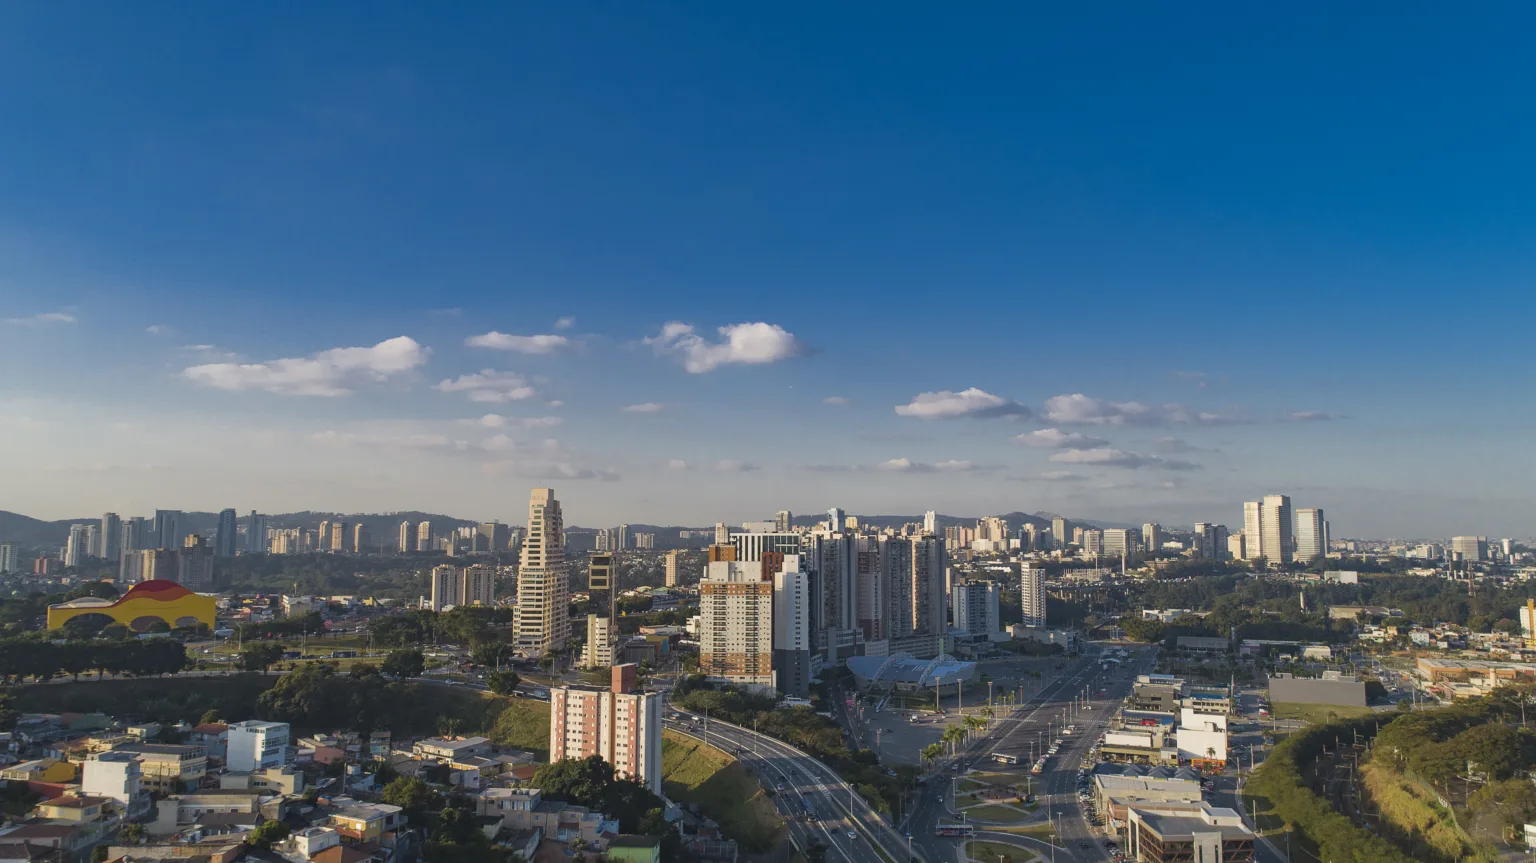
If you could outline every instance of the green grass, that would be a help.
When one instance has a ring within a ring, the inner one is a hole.
[[[995,842],[973,840],[966,843],[966,853],[969,858],[984,863],[999,863],[1004,860],[1015,861],[1030,861],[1035,856],[1033,850],[1020,846],[1011,845]]]
[[[1275,719],[1301,720],[1311,724],[1324,724],[1336,719],[1344,719],[1370,715],[1374,712],[1368,707],[1291,703],[1274,703],[1269,707]]]
[[[1005,826],[991,827],[987,829],[1030,837],[1043,841],[1054,841],[1055,835],[1054,827],[1048,823],[1017,826]]]
[[[978,819],[995,822],[1022,821],[1026,816],[1025,811],[998,804],[991,804],[969,808],[963,810],[968,819]]]
[[[779,843],[785,828],[784,822],[778,815],[773,803],[761,786],[736,759],[720,749],[671,731],[663,731],[663,788],[668,797],[677,802],[698,805],[703,812],[718,823],[727,837],[737,840],[745,850],[757,852],[767,851]]]
[[[547,702],[529,699],[509,698],[483,694],[476,690],[449,689],[448,698],[466,702],[459,709],[466,713],[475,706],[467,703],[470,698],[481,699],[481,709],[493,717],[489,736],[498,745],[533,751],[547,757],[550,725],[550,708]],[[438,691],[444,687],[433,687]]]

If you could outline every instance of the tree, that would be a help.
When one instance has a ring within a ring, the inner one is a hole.
[[[247,843],[253,847],[262,850],[268,850],[273,845],[287,838],[290,833],[288,825],[284,822],[276,820],[268,820],[256,827],[247,837]]]
[[[510,695],[516,688],[520,682],[520,676],[510,670],[501,670],[490,673],[487,678],[487,682],[492,692],[501,695]]]
[[[430,806],[436,795],[426,783],[417,777],[400,777],[389,783],[382,792],[382,798],[385,803],[401,807],[412,820],[419,820]]]
[[[421,675],[425,669],[425,661],[423,652],[419,649],[408,648],[391,651],[383,662],[381,670],[385,673],[404,678],[415,677]]]
[[[472,650],[470,659],[473,663],[484,667],[497,668],[511,658],[511,650],[506,643],[499,641],[488,641],[476,645]]]
[[[218,710],[215,708],[206,711],[202,714],[199,720],[199,724],[207,724],[218,723],[222,721],[221,716]]]
[[[240,654],[240,667],[246,671],[265,672],[274,664],[282,658],[283,650],[281,644],[269,643],[255,643],[245,648]]]
[[[939,743],[933,743],[923,748],[920,753],[921,760],[927,766],[931,768],[936,761],[943,756],[943,748]]]
[[[126,844],[139,844],[143,839],[145,835],[144,827],[139,824],[130,822],[122,825],[119,832],[119,836],[121,841]]]

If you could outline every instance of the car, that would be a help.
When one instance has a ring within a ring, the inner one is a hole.
[[[937,796],[937,801],[939,802],[943,802],[945,797],[941,794]]]
[[[1104,842],[1104,847],[1108,849],[1114,849],[1117,847],[1115,841],[1107,839]]]
[[[847,831],[847,835],[850,840],[856,840],[858,837],[858,833],[853,830]]]
[[[1086,841],[1082,841],[1077,844],[1080,849],[1091,849],[1094,845],[1090,842]]]

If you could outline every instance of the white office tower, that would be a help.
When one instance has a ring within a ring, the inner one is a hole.
[[[226,766],[229,771],[253,772],[286,765],[290,759],[290,727],[288,723],[247,720],[229,725],[226,747]]]
[[[1145,523],[1141,532],[1143,549],[1149,553],[1155,553],[1161,549],[1164,541],[1163,531],[1159,523]]]
[[[1068,527],[1068,523],[1066,519],[1059,516],[1052,517],[1051,533],[1056,548],[1064,548],[1068,543],[1071,537]]]
[[[1128,529],[1107,529],[1102,531],[1103,553],[1108,556],[1115,557],[1128,556],[1134,554],[1136,550],[1136,531]]]
[[[91,754],[82,765],[81,796],[109,798],[125,808],[129,808],[142,792],[141,766],[136,753],[121,751],[106,751]]]
[[[923,532],[930,534],[938,534],[937,517],[937,512],[931,510],[924,513]]]
[[[954,628],[968,633],[985,635],[1000,631],[999,600],[1000,591],[997,583],[981,581],[968,581],[955,584],[951,590],[951,605],[954,617]]]
[[[15,543],[0,543],[0,573],[7,573],[19,571],[18,551]]]
[[[531,492],[527,531],[521,554],[515,629],[517,649],[525,655],[538,657],[564,649],[569,633],[568,609],[569,588],[563,543],[563,519],[560,505],[550,488],[535,488]]]
[[[611,668],[611,685],[607,688],[584,686],[551,688],[549,762],[597,756],[612,765],[617,776],[639,782],[655,793],[661,794],[662,772],[662,698],[661,694],[639,691],[636,685],[637,667],[630,663]]]
[[[680,585],[680,551],[675,549],[667,552],[664,565],[665,586],[674,587]]]
[[[416,550],[416,525],[408,521],[402,521],[398,528],[397,545],[399,552],[403,554]]]
[[[1021,600],[1022,622],[1026,627],[1044,628],[1047,624],[1047,599],[1044,567],[1036,567],[1027,563],[1022,566],[1020,594]]]
[[[260,554],[268,552],[267,525],[267,517],[253,510],[247,515],[245,534],[241,547],[244,554]]]
[[[105,560],[118,561],[121,555],[122,529],[122,523],[120,517],[114,513],[108,512],[103,514],[97,536],[97,546],[92,552],[95,556]]]
[[[182,512],[178,510],[156,510],[152,528],[153,534],[154,548],[178,549],[182,547],[186,534],[182,526]]]
[[[827,530],[834,532],[841,532],[846,528],[847,520],[845,511],[840,508],[834,507],[829,509],[828,514],[828,521]]]
[[[778,533],[757,532],[735,534],[731,535],[731,544],[736,548],[736,560],[741,561],[761,561],[765,553],[796,554],[801,553],[801,538],[799,534],[791,533]]]
[[[715,534],[714,545],[729,545],[731,542],[731,536],[729,528],[724,522],[717,522],[715,526]]]
[[[793,523],[792,513],[787,510],[776,511],[774,522],[774,532],[783,533],[787,533],[792,531]]]
[[[1227,760],[1229,745],[1227,715],[1199,713],[1188,707],[1182,707],[1179,727],[1177,731],[1177,742],[1180,760],[1187,760],[1198,766],[1224,767]]]
[[[628,524],[621,524],[616,531],[616,545],[614,550],[622,551],[631,548],[630,532],[630,528]]]
[[[1097,556],[1105,554],[1104,531],[1089,528],[1081,531],[1080,545],[1084,553]]]
[[[1451,542],[1451,551],[1459,560],[1467,562],[1480,562],[1488,559],[1488,542],[1486,536],[1454,536]]]
[[[434,551],[432,524],[429,520],[424,520],[418,524],[416,536],[416,551]]]
[[[477,564],[464,568],[462,573],[461,604],[472,606],[491,606],[495,604],[495,567],[485,564]]]
[[[445,564],[436,566],[432,569],[429,599],[429,606],[433,612],[441,612],[451,607],[464,604],[461,593],[462,582],[458,568],[452,565]]]
[[[1298,560],[1305,562],[1327,554],[1327,531],[1323,510],[1319,508],[1304,508],[1296,510],[1296,555]]]
[[[762,579],[762,562],[717,561],[708,563],[705,578],[700,582],[699,669],[711,682],[739,685],[760,693],[771,693],[775,687],[773,668],[773,582]]]
[[[1228,535],[1227,546],[1227,555],[1228,559],[1239,560],[1249,560],[1247,552],[1247,538],[1244,532]]]
[[[616,614],[617,581],[613,554],[598,551],[589,557],[589,613],[587,617],[586,641],[583,647],[583,666],[590,668],[612,667],[616,662],[615,649],[617,641]]]
[[[1294,559],[1293,516],[1290,498],[1284,495],[1268,495],[1263,498],[1260,544],[1263,558],[1272,563],[1289,564]]]
[[[1248,501],[1243,504],[1244,511],[1243,546],[1242,559],[1253,560],[1263,556],[1262,543],[1263,520],[1262,516],[1263,506],[1263,501]]]
[[[80,566],[90,554],[90,525],[82,524],[75,524],[70,526],[63,563],[68,567]]]
[[[812,580],[809,573],[803,570],[800,555],[785,555],[781,570],[773,575],[773,610],[772,665],[778,690],[791,697],[808,698],[811,679],[811,624]]]

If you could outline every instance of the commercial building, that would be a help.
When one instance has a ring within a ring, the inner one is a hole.
[[[1488,560],[1488,541],[1486,536],[1454,536],[1451,541],[1451,553],[1455,559],[1468,562],[1480,562]]]
[[[1177,742],[1180,760],[1188,762],[1195,766],[1210,766],[1223,769],[1228,757],[1229,740],[1226,715],[1218,713],[1202,713],[1186,707],[1180,710],[1180,723],[1177,733]]]
[[[1047,601],[1045,571],[1043,567],[1035,567],[1026,562],[1021,569],[1021,587],[1020,591],[1022,615],[1021,623],[1025,626],[1038,629],[1047,627]]]
[[[99,558],[111,561],[118,561],[121,555],[122,537],[122,523],[120,518],[116,513],[108,512],[103,514],[97,534],[97,546],[92,553]]]
[[[1293,518],[1290,497],[1283,495],[1266,495],[1262,501],[1260,545],[1262,556],[1271,563],[1289,564],[1294,559]]]
[[[941,654],[933,659],[919,659],[906,652],[900,652],[885,656],[854,656],[846,660],[846,666],[854,675],[859,688],[877,687],[908,691],[930,689],[937,686],[953,685],[973,680],[977,665],[973,662],[961,661],[952,656]]]
[[[1173,815],[1133,808],[1128,811],[1127,840],[1129,856],[1140,863],[1251,863],[1254,858],[1254,835],[1242,822],[1241,816],[1231,809],[1217,808],[1202,809],[1197,813]]]
[[[402,521],[398,528],[397,547],[400,553],[407,553],[416,550],[416,525],[408,521]]]
[[[586,640],[583,652],[583,666],[590,668],[609,667],[615,665],[614,650],[618,637],[616,614],[617,585],[613,554],[602,552],[592,554],[589,560],[589,612],[587,618]]]
[[[190,533],[186,538],[183,546],[177,553],[177,583],[192,591],[202,593],[210,592],[214,589],[213,572],[213,551],[202,536]]]
[[[736,547],[738,561],[762,561],[766,554],[798,554],[802,552],[800,535],[795,533],[762,533],[740,533],[731,535],[731,542]]]
[[[205,747],[192,745],[134,743],[117,747],[115,751],[126,752],[134,756],[139,762],[142,787],[148,791],[161,794],[173,794],[197,789],[207,772],[208,757]]]
[[[953,611],[955,629],[974,634],[989,634],[1001,631],[999,612],[1000,587],[996,582],[976,581],[964,581],[955,583],[951,590],[950,604]]]
[[[1136,550],[1136,540],[1137,532],[1129,529],[1107,529],[1102,532],[1103,536],[1103,554],[1113,557],[1133,555]]]
[[[808,698],[812,676],[811,607],[813,586],[810,574],[802,569],[800,555],[785,555],[780,569],[773,574],[773,607],[772,666],[778,690],[789,697]]]
[[[226,747],[226,767],[232,771],[254,772],[284,765],[291,759],[289,723],[247,720],[231,724],[227,730]]]
[[[705,578],[700,582],[699,669],[712,682],[734,684],[758,691],[772,691],[775,687],[773,668],[773,582],[763,579],[763,562],[717,561],[709,563]]]
[[[551,488],[536,488],[531,491],[526,537],[521,550],[517,606],[515,624],[516,648],[525,655],[537,657],[564,649],[569,636],[568,606],[569,602],[568,575],[564,553],[563,518],[560,505]]]
[[[49,606],[47,612],[47,625],[50,630],[59,628],[75,617],[101,614],[137,632],[146,632],[158,621],[173,629],[202,625],[212,628],[216,618],[216,600],[211,596],[196,594],[173,581],[152,580],[138,583],[115,601],[94,597],[82,597],[65,603]]]
[[[238,528],[237,524],[238,520],[236,510],[232,508],[226,508],[220,512],[216,523],[215,538],[213,549],[214,555],[218,557],[232,557],[236,555]]]
[[[1065,518],[1057,516],[1052,518],[1051,527],[1051,534],[1056,548],[1064,548],[1069,542],[1071,535],[1068,522]]]
[[[1296,557],[1302,561],[1310,561],[1315,558],[1328,555],[1329,527],[1321,508],[1301,508],[1296,511]]]
[[[1365,683],[1354,676],[1346,676],[1335,670],[1319,678],[1298,678],[1288,673],[1275,673],[1269,677],[1269,698],[1271,703],[1297,703],[1365,707],[1367,703]]]
[[[244,549],[246,554],[259,554],[267,552],[267,521],[265,516],[253,510],[248,514]]]
[[[145,547],[176,549],[183,546],[186,534],[182,526],[182,512],[178,510],[156,510],[154,514],[151,539],[154,545]]]
[[[636,690],[636,665],[623,664],[612,667],[611,686],[607,689],[592,687],[558,687],[551,690],[549,763],[569,758],[579,759],[596,755],[613,766],[617,775],[638,781],[657,794],[661,793],[662,735],[662,699],[660,694]]]

